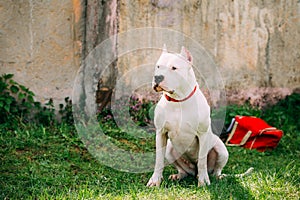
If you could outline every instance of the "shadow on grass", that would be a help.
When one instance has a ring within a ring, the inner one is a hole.
[[[208,191],[209,189],[211,195],[211,199],[255,199],[252,195],[250,190],[242,185],[239,179],[240,178],[230,177],[226,177],[221,180],[217,180],[213,181],[211,185],[208,187]]]
[[[194,177],[190,177],[185,180],[181,181],[182,187],[188,187],[188,185],[194,184],[194,187],[196,187],[196,190],[207,190],[211,199],[253,199],[255,198],[251,195],[251,191],[249,191],[249,189],[242,186],[238,178],[232,177],[226,177],[221,180],[218,180],[214,177],[210,176],[211,184],[208,186],[204,186],[203,188],[197,187],[197,181]]]

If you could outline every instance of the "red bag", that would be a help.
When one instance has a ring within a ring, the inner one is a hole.
[[[283,131],[277,129],[269,125],[263,120],[259,118],[246,116],[236,116],[233,120],[231,124],[231,131],[226,142],[226,145],[231,146],[241,146],[245,148],[252,149],[256,149],[261,152],[262,152],[268,149],[273,149],[276,147],[283,135]]]

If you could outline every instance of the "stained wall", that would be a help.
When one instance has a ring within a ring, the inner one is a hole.
[[[242,94],[244,99],[257,94],[269,93],[276,90],[278,94],[287,94],[296,88],[300,86],[300,2],[296,0],[280,0],[276,1],[250,0],[239,1],[234,0],[139,0],[121,0],[117,2],[117,11],[116,15],[107,14],[117,18],[117,32],[122,33],[136,28],[151,27],[161,27],[176,30],[185,34],[201,44],[216,61],[225,84],[228,95],[237,98]],[[67,96],[71,96],[73,83],[82,58],[82,44],[85,24],[80,22],[86,17],[82,15],[84,8],[82,0],[64,0],[40,1],[34,0],[6,1],[0,0],[0,73],[14,73],[16,80],[25,85],[35,92],[38,100],[45,101],[51,98],[61,102]],[[126,73],[132,67],[155,61],[158,53],[152,55],[145,51],[144,56],[133,59],[130,63],[127,58],[118,60],[118,68],[119,74]],[[128,42],[136,42],[137,38],[128,38]],[[101,31],[93,34],[101,36]]]

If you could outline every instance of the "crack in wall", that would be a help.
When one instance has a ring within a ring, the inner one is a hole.
[[[34,8],[33,1],[31,0],[29,0],[29,7],[30,7],[29,11],[30,19],[29,26],[30,42],[30,61],[28,62],[32,62],[33,58],[34,41],[33,28],[33,26],[32,28],[34,22],[33,13]]]
[[[266,78],[265,83],[266,85],[264,86],[268,87],[272,87],[272,75],[270,71],[270,41],[271,37],[269,28],[267,27],[266,26],[267,34],[267,40],[265,50],[265,68]]]

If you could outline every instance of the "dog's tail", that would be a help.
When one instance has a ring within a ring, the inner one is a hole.
[[[253,172],[254,168],[252,167],[250,167],[247,171],[241,174],[223,174],[222,173],[221,178],[226,177],[234,177],[241,178],[249,175]]]

